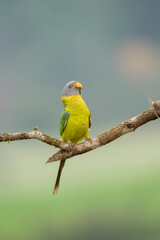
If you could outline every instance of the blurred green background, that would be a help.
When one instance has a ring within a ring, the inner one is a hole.
[[[60,97],[62,89],[68,81],[77,80],[83,84],[83,97],[91,111],[92,119],[92,129],[89,135],[92,137],[149,108],[148,96],[154,100],[159,98],[160,80],[160,33],[159,28],[160,16],[159,12],[160,6],[160,0],[79,0],[45,0],[21,1],[1,0],[0,5],[0,132],[9,132],[30,131],[37,125],[41,131],[60,139],[58,128],[60,115],[63,108]],[[110,144],[89,153],[68,160],[64,170],[58,195],[53,196],[52,192],[58,168],[58,163],[46,165],[44,163],[56,150],[52,147],[35,140],[6,143],[0,143],[0,238],[4,240],[34,239],[39,240],[47,239],[64,240],[80,239],[145,240],[160,240],[160,179],[159,120],[144,125],[134,133],[126,135]]]

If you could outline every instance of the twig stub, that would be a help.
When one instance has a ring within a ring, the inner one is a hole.
[[[154,112],[158,119],[160,116],[160,101],[158,100],[154,101],[156,102],[152,101],[149,97],[149,102],[150,102],[154,110]]]

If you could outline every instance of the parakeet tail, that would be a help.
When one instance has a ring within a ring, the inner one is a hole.
[[[57,176],[56,182],[54,187],[53,194],[56,194],[58,192],[60,180],[63,167],[64,167],[65,163],[66,160],[61,160],[60,163]]]

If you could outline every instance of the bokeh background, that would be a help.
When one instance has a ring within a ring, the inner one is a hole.
[[[150,107],[148,97],[154,100],[159,99],[160,81],[160,0],[142,0],[60,0],[6,1],[0,0],[0,132],[9,132],[30,131],[37,125],[42,132],[60,138],[58,128],[60,115],[63,108],[60,97],[62,89],[68,81],[77,80],[83,84],[83,97],[91,111],[92,121],[92,129],[89,135],[92,137],[136,115]],[[59,163],[45,165],[45,161],[56,151],[53,147],[35,140],[23,141],[0,144],[0,238],[4,240],[32,239],[37,240],[49,239],[62,240],[82,239],[143,240],[160,240],[160,166],[159,133],[160,122],[158,120],[144,125],[134,133],[126,135],[110,144],[89,153],[68,160],[64,170],[58,195],[53,196],[52,192]]]

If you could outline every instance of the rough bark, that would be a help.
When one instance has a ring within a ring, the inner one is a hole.
[[[158,101],[152,102],[150,99],[150,102],[152,106],[153,107],[149,109],[130,119],[97,136],[84,142],[71,146],[71,144],[67,142],[64,142],[53,137],[47,135],[47,134],[40,132],[38,128],[34,128],[34,131],[28,132],[22,132],[10,134],[11,133],[0,133],[0,142],[20,140],[33,139],[37,139],[50,145],[53,146],[60,148],[60,150],[51,157],[49,159],[46,163],[50,163],[53,162],[67,159],[77,155],[79,155],[90,151],[107,144],[122,136],[127,133],[135,131],[137,128],[153,120],[157,119],[160,115],[160,101]]]

